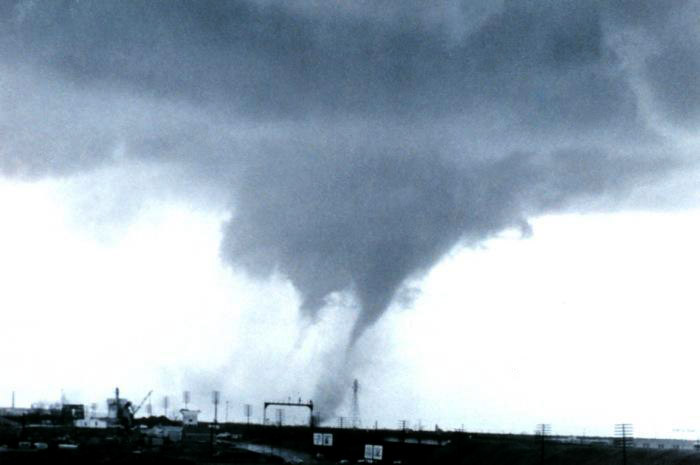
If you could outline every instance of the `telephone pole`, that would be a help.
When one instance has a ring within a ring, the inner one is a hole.
[[[248,426],[250,424],[250,420],[252,413],[252,405],[250,404],[245,404],[244,409],[244,411],[246,418]]]
[[[633,425],[626,423],[620,424],[615,424],[615,444],[622,449],[622,453],[623,465],[627,465],[627,447],[632,445],[633,441]]]
[[[213,391],[212,394],[212,399],[214,406],[214,424],[218,424],[218,407],[220,399],[220,395],[219,391]]]
[[[220,395],[219,391],[212,391],[212,401],[214,405],[214,415],[213,424],[209,424],[210,438],[210,454],[213,455],[214,453],[214,430],[218,428],[218,407]]]
[[[535,434],[538,438],[540,442],[540,461],[541,465],[544,465],[545,459],[545,437],[551,434],[551,425],[547,424],[538,424],[535,431]]]

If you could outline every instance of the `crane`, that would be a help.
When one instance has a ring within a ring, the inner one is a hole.
[[[115,390],[116,417],[119,424],[120,424],[128,431],[132,428],[135,415],[152,394],[152,390],[147,394],[138,406],[139,407],[134,408],[132,403],[125,399],[123,403],[119,396],[120,392],[118,386]]]
[[[137,407],[131,411],[131,413],[132,419],[136,414],[150,397],[153,392],[153,390],[152,390],[148,392],[148,393],[143,399]]]

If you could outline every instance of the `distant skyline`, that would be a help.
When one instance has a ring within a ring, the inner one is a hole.
[[[211,390],[231,403],[232,418],[243,419],[243,404],[253,404],[258,420],[263,400],[311,398],[328,425],[350,415],[352,379],[360,379],[362,422],[395,428],[401,419],[430,428],[531,432],[538,423],[551,423],[553,434],[611,434],[614,423],[634,422],[636,435],[700,436],[700,408],[695,408],[697,336],[700,180],[697,163],[700,146],[700,4],[692,1],[538,1],[444,0],[430,5],[415,0],[333,3],[305,0],[40,2],[13,0],[0,5],[0,353],[4,353],[0,405],[9,403],[14,389],[19,405],[60,399],[61,388],[72,402],[103,402],[117,386],[134,402],[153,389],[155,411],[164,394],[178,407],[183,390],[192,391],[192,404],[209,416]]]

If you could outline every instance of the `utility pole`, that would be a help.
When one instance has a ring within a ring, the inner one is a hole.
[[[250,404],[245,404],[244,408],[244,412],[247,420],[247,424],[250,425],[250,418],[252,414],[252,405]]]
[[[631,424],[624,423],[620,424],[615,424],[615,443],[622,448],[623,465],[627,465],[627,449],[628,445],[632,445],[633,441],[633,427]]]
[[[539,438],[540,442],[540,461],[541,465],[544,465],[545,459],[545,444],[546,436],[551,435],[551,425],[547,424],[538,424],[535,431],[535,435]]]
[[[218,406],[220,398],[220,394],[219,391],[213,391],[212,395],[212,399],[214,406],[214,424],[218,424]]]
[[[228,399],[225,403],[226,408],[225,413],[225,423],[228,423],[229,419],[229,403]]]
[[[401,442],[405,442],[406,440],[407,420],[401,420],[399,423],[401,431],[402,431],[401,438]]]
[[[217,427],[218,417],[218,407],[220,396],[219,391],[212,391],[212,401],[214,405],[214,415],[213,424],[209,425],[210,433],[210,454],[213,455],[214,453],[214,431]]]

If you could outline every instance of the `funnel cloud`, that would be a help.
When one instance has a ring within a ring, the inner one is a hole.
[[[83,175],[102,169],[157,169],[160,177],[157,186],[170,194],[225,207],[233,213],[224,226],[221,256],[229,265],[262,279],[278,274],[289,280],[299,293],[302,315],[312,323],[334,293],[352,295],[359,314],[348,335],[347,364],[365,332],[387,311],[409,279],[423,275],[455,246],[476,244],[510,227],[529,232],[528,219],[539,214],[616,207],[634,192],[694,168],[687,147],[678,141],[699,128],[700,96],[695,80],[700,68],[700,35],[697,28],[698,4],[690,1],[442,1],[429,6],[417,1],[350,2],[346,5],[311,1],[77,1],[38,2],[4,1],[0,7],[0,169],[5,176],[27,179]],[[331,413],[343,400],[330,373],[319,385],[320,410]],[[151,189],[133,196],[158,195]]]

